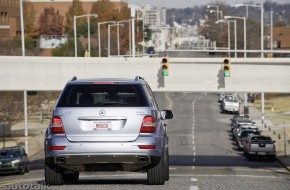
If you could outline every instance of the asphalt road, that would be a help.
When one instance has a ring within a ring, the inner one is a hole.
[[[16,175],[0,176],[0,187],[3,189],[49,189],[66,190],[83,189],[85,190],[96,189],[100,190],[105,189],[132,190],[158,189],[199,190],[225,190],[230,189],[241,190],[245,189],[250,190],[254,189],[257,190],[290,189],[290,176],[288,171],[276,162],[271,162],[267,160],[263,160],[247,161],[242,152],[237,150],[235,143],[231,140],[230,127],[230,119],[233,115],[221,113],[217,94],[195,93],[160,93],[154,93],[161,109],[172,109],[174,113],[174,119],[167,122],[168,127],[170,154],[170,180],[162,186],[150,186],[146,185],[146,175],[141,173],[116,172],[104,173],[81,173],[80,179],[78,184],[48,187],[44,185],[43,154],[39,154],[31,160],[31,171],[23,176]]]

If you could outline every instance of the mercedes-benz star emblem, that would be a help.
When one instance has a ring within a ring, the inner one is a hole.
[[[103,109],[99,111],[99,115],[101,116],[105,116],[106,113],[105,110],[104,111]]]

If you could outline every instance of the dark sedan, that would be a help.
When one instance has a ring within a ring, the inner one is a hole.
[[[0,173],[4,174],[17,173],[21,174],[22,176],[25,172],[29,172],[29,160],[24,148],[20,146],[18,146],[16,147],[4,148],[0,150]]]

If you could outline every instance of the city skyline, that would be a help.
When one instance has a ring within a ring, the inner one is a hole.
[[[210,4],[222,3],[229,4],[229,5],[237,3],[241,3],[241,2],[240,0],[227,0],[219,1],[221,0],[216,1],[212,0],[202,0],[204,1],[196,0],[127,0],[129,4],[141,5],[142,6],[150,5],[150,6],[162,8],[162,7],[167,8],[185,8],[189,7],[200,6]],[[249,3],[253,2],[255,4],[259,4],[264,3],[268,0],[253,0],[251,1],[241,1],[247,3]],[[289,0],[276,0],[271,2],[275,3],[273,2],[280,4],[288,4],[290,3]]]

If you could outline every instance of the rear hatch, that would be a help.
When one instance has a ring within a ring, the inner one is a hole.
[[[273,152],[275,151],[275,147],[274,143],[271,139],[270,137],[260,136],[256,137],[252,137],[251,142],[251,151],[258,152]]]
[[[125,141],[134,141],[138,137],[143,119],[147,115],[155,114],[152,111],[144,91],[144,86],[133,81],[124,81],[120,80],[116,81],[106,80],[94,80],[90,81],[80,81],[72,82],[66,86],[58,102],[53,116],[60,116],[66,136],[69,141],[90,142],[116,141],[120,142]]]
[[[274,144],[270,142],[266,142],[260,141],[262,142],[252,142],[251,145],[251,151],[256,152],[274,152]]]
[[[116,141],[121,142],[125,142],[132,141],[136,140],[139,134],[143,119],[147,115],[151,115],[150,108],[72,108],[59,108],[55,115],[60,116],[65,130],[66,137],[69,141],[86,142],[100,142],[109,141],[114,142]]]

